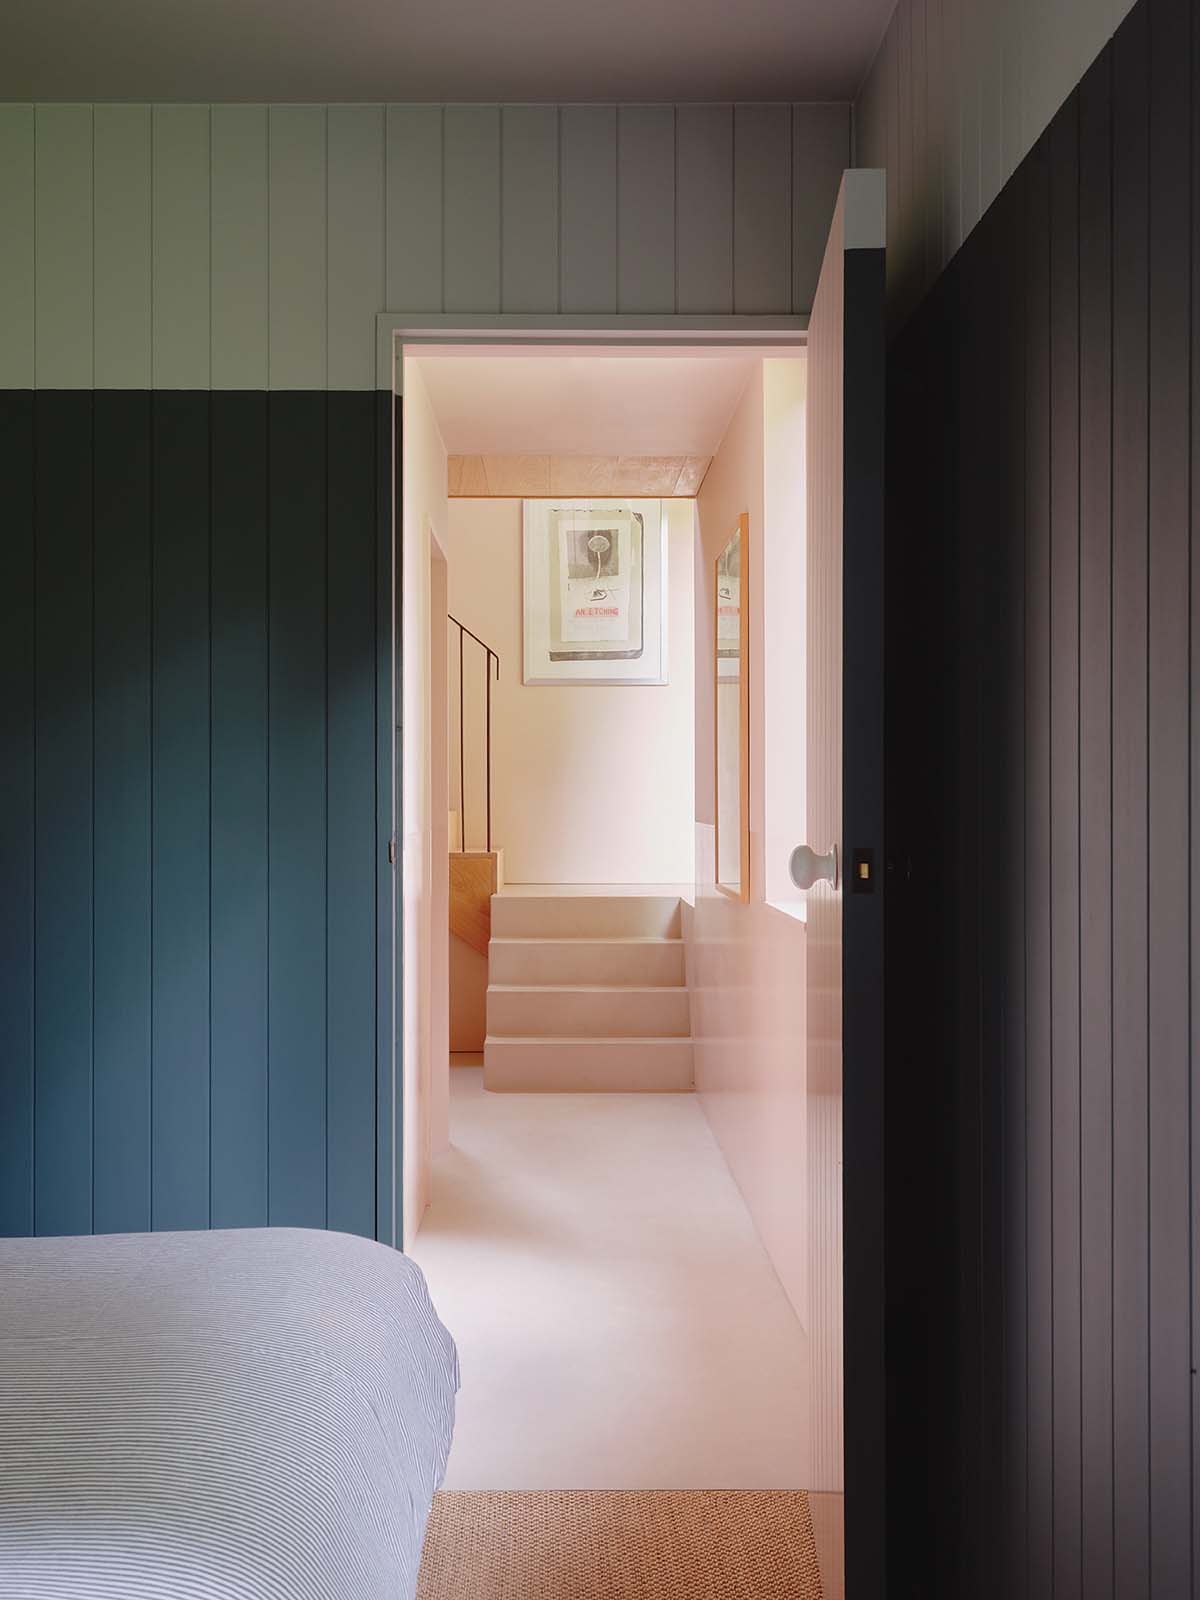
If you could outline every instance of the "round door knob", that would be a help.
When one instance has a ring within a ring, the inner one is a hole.
[[[796,888],[803,891],[811,890],[818,882],[828,882],[836,891],[839,881],[839,867],[838,850],[836,844],[824,852],[819,852],[806,845],[799,845],[792,851],[789,862],[789,870],[792,881]]]

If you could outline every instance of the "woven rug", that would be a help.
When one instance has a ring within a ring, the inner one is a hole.
[[[425,1543],[417,1600],[820,1600],[822,1591],[808,1500],[804,1493],[777,1491],[450,1491],[436,1495]]]

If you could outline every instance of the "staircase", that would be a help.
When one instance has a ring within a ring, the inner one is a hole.
[[[679,898],[659,895],[497,895],[492,899],[484,1081],[487,1090],[585,1092],[687,1092],[693,1087],[692,1047]]]

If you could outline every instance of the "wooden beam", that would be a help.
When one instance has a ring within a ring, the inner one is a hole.
[[[616,497],[696,497],[712,458],[705,456],[630,456],[525,454],[487,455],[448,455],[447,488],[449,497],[496,498],[544,498],[551,495],[577,498]]]

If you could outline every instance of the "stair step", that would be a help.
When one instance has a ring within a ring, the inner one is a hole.
[[[487,997],[488,1035],[573,1038],[686,1037],[690,1032],[688,991],[680,986],[646,987],[599,985],[490,985]]]
[[[553,896],[500,894],[493,900],[491,925],[493,938],[577,939],[624,938],[639,936],[678,938],[682,932],[679,896],[659,895],[557,895]]]
[[[484,1088],[500,1092],[690,1092],[693,1087],[693,1049],[691,1038],[649,1037],[636,1038],[522,1037],[494,1037],[488,1034],[484,1052]]]
[[[489,954],[491,980],[498,984],[602,984],[614,986],[657,986],[682,985],[685,977],[683,940],[654,936],[636,936],[593,939],[492,939]]]

